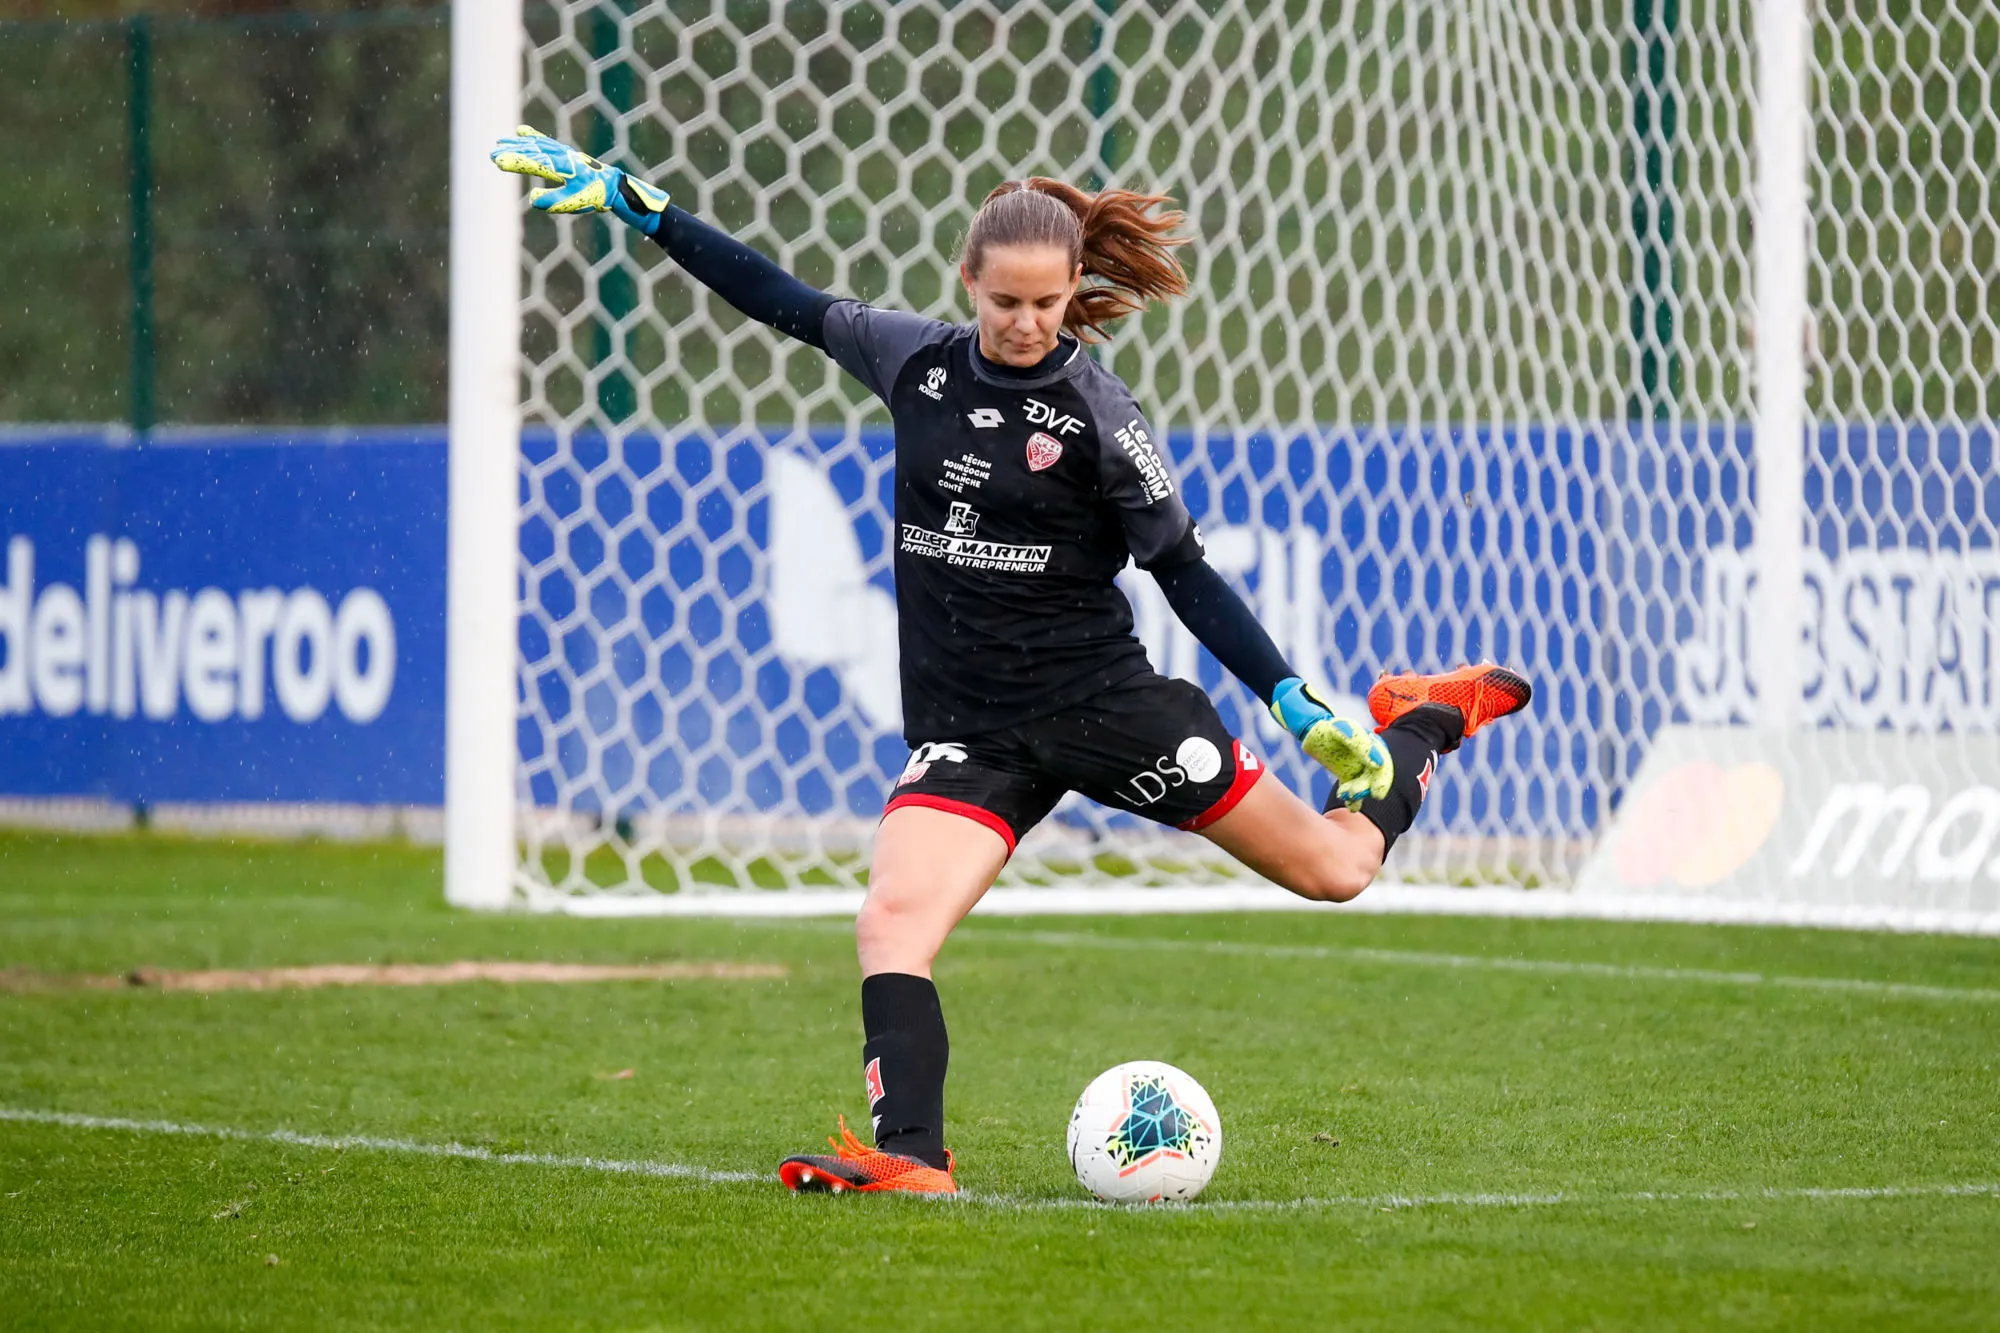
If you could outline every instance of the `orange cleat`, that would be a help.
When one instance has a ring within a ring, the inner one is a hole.
[[[828,1138],[838,1155],[800,1155],[787,1158],[779,1167],[780,1180],[793,1192],[901,1192],[944,1195],[957,1194],[949,1151],[947,1168],[939,1170],[918,1159],[865,1146],[848,1130],[843,1116],[840,1121],[840,1140]]]
[[[1532,698],[1532,687],[1526,678],[1511,670],[1485,662],[1437,674],[1385,674],[1369,689],[1368,704],[1379,731],[1419,706],[1441,703],[1457,709],[1463,719],[1463,735],[1471,736],[1487,723],[1521,710]]]

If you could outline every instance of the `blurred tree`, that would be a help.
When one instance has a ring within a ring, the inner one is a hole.
[[[158,421],[164,422],[351,423],[442,420],[445,408],[448,216],[442,155],[448,140],[449,36],[444,7],[152,19],[150,127]],[[129,82],[125,23],[0,23],[0,123],[51,149],[23,161],[11,190],[0,195],[0,225],[10,237],[10,263],[0,267],[0,361],[27,371],[0,378],[0,420],[119,420],[130,411]]]
[[[209,17],[250,14],[331,13],[372,10],[392,7],[396,0],[0,0],[0,20],[27,19],[96,20],[131,17],[136,15]]]
[[[448,218],[442,154],[448,139],[448,39],[443,25],[345,24],[299,28],[252,25],[216,38],[205,25],[176,25],[163,39],[158,163],[163,416],[184,420],[437,420],[444,416]],[[218,62],[235,76],[213,80]]]

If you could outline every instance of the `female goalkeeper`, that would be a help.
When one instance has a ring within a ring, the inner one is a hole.
[[[1042,177],[1000,185],[982,204],[965,239],[960,272],[977,320],[960,326],[825,294],[789,275],[759,253],[670,204],[662,192],[524,127],[491,154],[500,168],[556,183],[533,193],[533,206],[555,214],[608,210],[652,238],[689,273],[745,315],[824,351],[886,403],[894,421],[897,477],[895,574],[906,739],[914,749],[875,834],[867,898],[857,918],[865,1077],[877,1146],[869,1149],[842,1126],[836,1154],[787,1158],[779,1176],[793,1190],[955,1192],[942,1108],[949,1045],[931,964],[947,936],[993,882],[1018,842],[1068,791],[1206,837],[1252,869],[1307,899],[1346,901],[1364,890],[1424,799],[1437,755],[1528,701],[1528,683],[1501,667],[1469,667],[1439,676],[1385,676],[1369,694],[1380,735],[1330,714],[1211,565],[1140,409],[1125,385],[1082,351],[1115,320],[1187,289],[1166,199],[1111,189],[1095,195]],[[1271,780],[1197,687],[1152,671],[1114,578],[1130,559],[1152,574],[1182,622],[1336,778],[1323,814]]]

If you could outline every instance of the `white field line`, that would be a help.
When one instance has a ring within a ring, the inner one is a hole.
[[[739,1183],[774,1179],[771,1173],[726,1171],[684,1164],[598,1158],[587,1156],[499,1152],[454,1142],[434,1143],[366,1135],[322,1135],[283,1130],[255,1130],[0,1107],[0,1121],[64,1126],[84,1129],[276,1144],[331,1151],[357,1150],[560,1169],[571,1169],[687,1180],[707,1184]]]
[[[703,1184],[759,1184],[777,1188],[775,1172],[728,1171],[686,1164],[537,1153],[503,1153],[456,1143],[432,1143],[378,1136],[309,1134],[286,1130],[258,1130],[0,1107],[0,1121],[94,1130],[274,1144],[328,1151],[368,1151],[511,1165],[683,1180]],[[1579,1193],[1447,1193],[1431,1195],[1392,1194],[1306,1197],[1282,1200],[1221,1200],[1166,1206],[1152,1211],[1278,1212],[1344,1209],[1399,1210],[1426,1208],[1510,1208],[1692,1202],[1823,1201],[1828,1202],[1940,1197],[2000,1197],[2000,1181],[1889,1186]],[[948,1202],[1005,1210],[1031,1212],[1116,1208],[1085,1198],[1027,1198],[967,1191]]]
[[[1389,1211],[1431,1208],[1525,1208],[1563,1206],[1603,1206],[1636,1203],[1747,1203],[1777,1201],[1858,1201],[1938,1197],[2000,1197],[2000,1182],[1877,1187],[1795,1188],[1689,1191],[1641,1191],[1598,1193],[1450,1193],[1431,1195],[1313,1196],[1282,1200],[1223,1200],[1155,1206],[1164,1211],[1280,1212],[1349,1209]],[[1046,1211],[1111,1209],[1118,1206],[1083,1198],[1029,1199],[965,1192],[956,1197],[961,1201],[1009,1211]]]
[[[972,926],[959,933],[959,940],[981,939],[1055,947],[1135,951],[1185,951],[1275,959],[1306,959],[1454,969],[1487,970],[1628,980],[1676,982],[1847,993],[1887,998],[2000,1003],[2000,989],[1937,986],[1853,978],[1777,975],[1754,972],[1612,964],[1573,960],[1533,959],[1358,947],[1296,946],[1233,941],[1099,935],[1069,932],[1023,931]]]
[[[1837,904],[1734,900],[1681,896],[1618,896],[1508,887],[1452,888],[1391,882],[1378,884],[1348,904],[1309,902],[1268,883],[1142,887],[1080,880],[1063,886],[1008,885],[991,889],[972,910],[976,916],[1081,916],[1291,912],[1442,915],[1544,919],[1587,919],[2000,936],[2000,910],[1941,909],[1883,904]],[[853,917],[865,896],[860,889],[792,889],[767,892],[728,890],[670,893],[541,894],[528,901],[531,908],[593,918],[654,917],[784,918]]]

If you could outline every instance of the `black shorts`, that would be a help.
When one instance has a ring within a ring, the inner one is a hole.
[[[1207,695],[1193,684],[1144,672],[1047,717],[963,738],[918,744],[883,811],[918,805],[964,815],[991,828],[1006,840],[1009,852],[1072,789],[1101,804],[1194,832],[1222,817],[1241,800],[1265,769],[1257,757],[1228,732]]]

